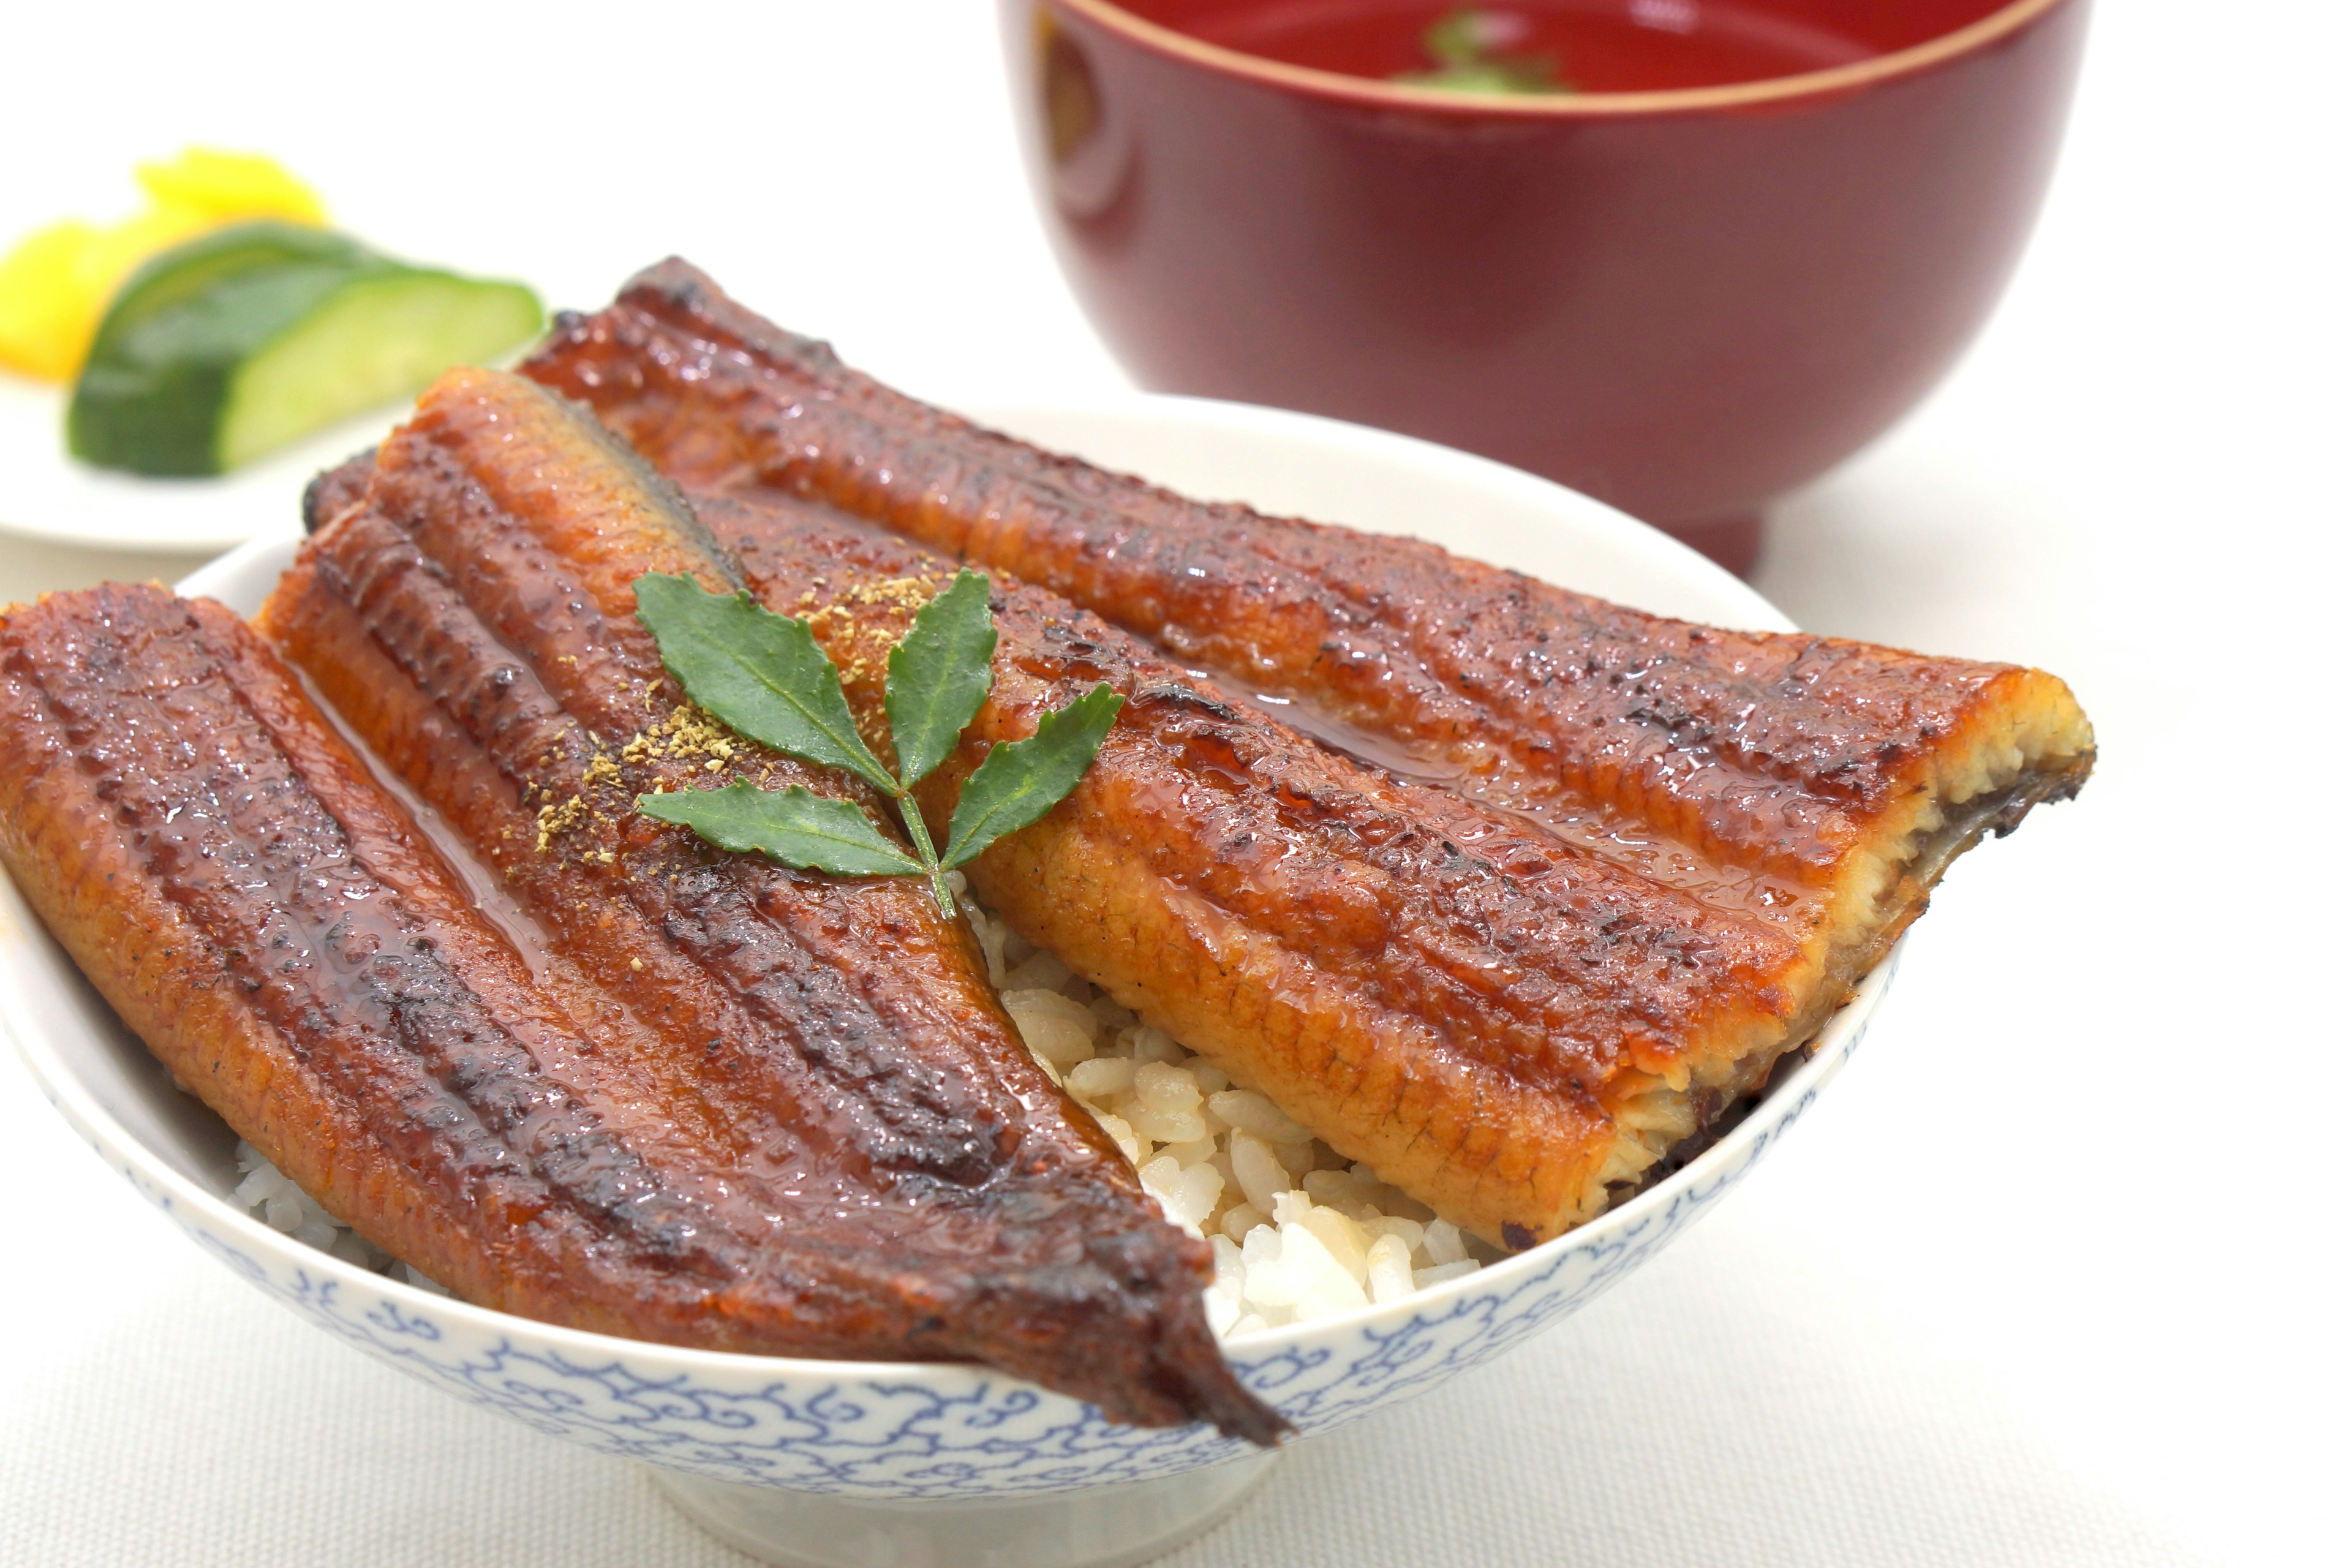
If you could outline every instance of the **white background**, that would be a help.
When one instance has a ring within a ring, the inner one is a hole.
[[[2102,763],[2085,796],[1964,863],[1937,897],[1879,1028],[1799,1136],[1675,1251],[1535,1346],[1406,1407],[1305,1447],[1241,1518],[1170,1561],[1184,1564],[2345,1563],[2347,1462],[2345,941],[2347,426],[2352,427],[2347,10],[2331,0],[2105,0],[2054,196],[2012,293],[1972,355],[1914,419],[1782,513],[1759,584],[1808,627],[2058,670],[2098,722]],[[127,167],[190,141],[271,150],[321,184],[345,224],[394,252],[533,279],[555,302],[593,306],[639,264],[682,252],[751,303],[916,393],[1002,403],[1063,400],[1124,383],[1063,290],[1022,189],[984,0],[541,7],[412,3],[395,7],[19,5],[0,25],[0,242],[49,216],[128,206]],[[740,1563],[672,1514],[642,1475],[451,1403],[318,1336],[195,1252],[77,1144],[10,1059],[0,1060],[0,1188],[12,1201],[0,1265],[0,1562],[49,1564],[687,1564]],[[0,538],[0,599],[109,576],[177,576],[189,558],[116,557]]]

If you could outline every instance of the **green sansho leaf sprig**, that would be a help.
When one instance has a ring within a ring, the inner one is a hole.
[[[638,618],[655,637],[664,664],[694,702],[747,738],[815,764],[844,770],[893,800],[914,852],[887,839],[856,804],[793,786],[778,792],[739,781],[723,788],[639,795],[635,808],[651,818],[688,827],[724,850],[761,853],[782,864],[839,875],[920,875],[928,878],[943,915],[955,913],[945,873],[1043,816],[1069,793],[1088,768],[1125,700],[1102,682],[1066,706],[1045,714],[1028,739],[996,744],[965,783],[949,826],[945,853],[938,851],[911,792],[943,763],[989,694],[996,640],[985,576],[967,569],[921,609],[887,659],[884,701],[898,767],[895,773],[866,747],[850,711],[838,669],[817,644],[807,621],[778,615],[742,593],[712,595],[688,576],[647,574],[635,582]]]

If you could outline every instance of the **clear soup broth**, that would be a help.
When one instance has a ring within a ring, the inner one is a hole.
[[[1206,42],[1287,64],[1371,79],[1496,93],[1616,92],[1710,87],[1799,74],[1852,64],[1914,40],[1891,38],[1849,5],[1744,4],[1739,0],[1520,0],[1512,4],[1452,5],[1415,0],[1145,0],[1128,8]],[[1934,4],[1896,11],[1938,12],[1953,7]]]

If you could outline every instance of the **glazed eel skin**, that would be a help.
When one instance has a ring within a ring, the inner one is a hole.
[[[1602,861],[1559,857],[1540,829],[1480,810],[1450,793],[1361,766],[1185,672],[1140,642],[1045,590],[1006,582],[991,595],[999,635],[992,690],[957,752],[919,793],[935,829],[943,829],[961,784],[992,744],[1033,734],[1039,716],[1107,680],[1129,703],[1078,788],[1045,818],[966,867],[974,892],[1036,943],[1053,950],[1121,1002],[1266,1092],[1347,1156],[1498,1246],[1525,1247],[1591,1217],[1693,1135],[1712,1090],[1671,1081],[1680,1053],[1706,1049],[1737,1060],[1779,1033],[1793,942]],[[693,505],[772,609],[804,617],[837,667],[870,746],[888,755],[882,679],[889,647],[956,568],[876,525],[790,497],[696,496]],[[328,505],[351,505],[362,463],[320,487]]]
[[[705,1317],[789,1315],[798,1305],[724,1221],[725,1188],[682,1157],[669,1121],[682,1091],[629,1057],[593,1043],[562,986],[543,984],[257,636],[217,603],[178,600],[160,588],[110,585],[7,610],[0,632],[0,861],[60,942],[173,1075],[337,1215],[472,1300],[527,1315],[659,1338],[686,1338]]]
[[[634,615],[633,580],[646,571],[688,572],[715,590],[741,584],[738,570],[668,487],[576,407],[511,374],[460,370],[432,387],[284,578],[257,623],[421,803],[427,820],[477,866],[519,961],[575,995],[586,1056],[650,1089],[641,1115],[710,1196],[688,1235],[727,1248],[686,1310],[640,1321],[625,1294],[591,1324],[677,1342],[772,1353],[983,1362],[1093,1401],[1113,1418],[1147,1426],[1204,1420],[1264,1444],[1284,1422],[1240,1386],[1210,1333],[1201,1299],[1209,1249],[1167,1223],[1116,1148],[1033,1059],[983,979],[975,943],[912,879],[825,878],[720,851],[633,811],[636,795],[755,779],[859,799],[847,782],[731,738],[688,705]],[[495,1267],[432,1270],[468,1295],[505,1304]],[[555,1280],[530,1303],[535,1315],[574,1322],[588,1310]],[[338,1210],[372,1236],[380,1216],[363,1201]],[[673,1287],[649,1268],[636,1281],[653,1300]]]
[[[1369,770],[1198,681],[1139,641],[1045,590],[1008,583],[992,595],[999,637],[992,689],[956,754],[923,789],[925,811],[942,831],[961,784],[993,744],[1031,735],[1043,713],[1106,681],[1129,700],[1078,787],[1039,823],[998,843],[966,868],[981,900],[1147,1018],[1269,1094],[1339,1152],[1497,1245],[1524,1247],[1590,1217],[1686,1132],[1652,1072],[1653,1041],[1736,1041],[1772,1024],[1791,943],[1602,862],[1552,859],[1538,829],[1483,816],[1454,795]],[[740,560],[755,592],[779,612],[804,616],[837,666],[870,742],[885,743],[883,677],[889,647],[957,568],[886,531],[808,503],[697,497],[697,510]],[[1620,1062],[1591,1047],[1633,1041]]]
[[[1946,868],[1989,830],[2006,834],[2035,803],[2074,795],[2095,760],[2091,727],[2063,682],[2039,670],[1921,656],[1835,638],[1727,631],[1639,613],[1414,542],[1198,502],[981,429],[846,370],[823,343],[785,331],[738,305],[692,267],[673,259],[639,275],[604,312],[566,318],[523,371],[590,405],[656,465],[697,490],[813,499],[884,524],[947,554],[1054,590],[1361,762],[1443,788],[1484,822],[1533,825],[1555,865],[1609,863],[1790,944],[1772,1023],[1741,1038],[1584,1041],[1598,1063],[1633,1063],[1690,1102],[1675,1113],[1696,1137],[1716,1110],[1756,1085],[1777,1055],[1805,1041],[1918,914]]]

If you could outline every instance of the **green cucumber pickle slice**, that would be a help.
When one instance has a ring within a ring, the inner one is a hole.
[[[392,260],[341,235],[276,223],[256,223],[217,231],[154,258],[131,277],[108,310],[68,412],[68,449],[87,462],[154,476],[220,473],[361,411],[411,395],[452,364],[492,360],[532,338],[544,322],[538,298],[520,284],[471,279]]]
[[[520,284],[475,280],[443,272],[415,270],[353,279],[249,356],[231,378],[216,439],[220,468],[232,468],[365,409],[411,397],[452,366],[492,360],[537,335],[544,321],[536,294]]]

